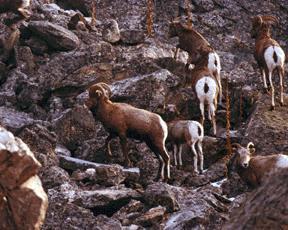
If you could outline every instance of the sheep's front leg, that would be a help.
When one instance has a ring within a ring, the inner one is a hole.
[[[202,147],[202,141],[198,141],[197,146],[198,146],[199,154],[198,156],[200,160],[200,174],[204,173],[203,172],[203,163],[204,159]]]
[[[201,102],[200,100],[200,105],[201,117],[201,121],[200,122],[203,127],[204,125],[205,116],[204,107],[204,102]]]
[[[110,134],[107,138],[105,142],[105,145],[107,150],[107,154],[110,158],[112,155],[110,143],[111,141],[115,136],[114,135]]]
[[[174,53],[174,59],[177,60],[177,58],[179,51],[180,48],[178,47],[179,45],[178,46],[177,44],[176,49]]]
[[[174,144],[174,149],[173,153],[174,157],[174,165],[177,166],[178,162],[177,161],[177,157],[178,149],[176,144]]]
[[[181,144],[179,147],[179,151],[178,155],[179,159],[179,168],[182,168],[183,163],[182,162],[182,149],[183,145]]]
[[[125,160],[124,164],[127,168],[128,167],[132,164],[131,163],[129,159],[128,152],[127,138],[123,136],[124,137],[120,137],[120,142],[123,154],[124,154]]]

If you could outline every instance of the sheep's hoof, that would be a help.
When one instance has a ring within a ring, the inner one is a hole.
[[[199,175],[202,175],[203,174],[203,170],[200,170]]]
[[[270,110],[271,111],[275,110],[275,106],[271,105]]]
[[[193,175],[197,176],[198,174],[199,176],[199,171],[197,170],[198,171],[193,171]]]
[[[263,91],[264,94],[269,94],[269,92],[268,88],[264,88]]]
[[[280,106],[284,106],[284,103],[282,102],[280,102]]]

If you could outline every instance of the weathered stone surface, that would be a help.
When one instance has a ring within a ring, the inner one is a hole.
[[[288,173],[287,169],[282,169],[278,171],[271,174],[267,181],[260,187],[249,195],[240,208],[234,209],[231,220],[222,228],[225,229],[236,229],[234,228],[243,229],[286,229],[288,226],[287,212],[288,204],[287,198],[288,188],[288,181],[287,179]]]
[[[42,187],[41,181],[37,175],[38,171],[41,166],[25,143],[23,143],[21,139],[13,137],[13,134],[0,127],[0,229],[39,229],[44,221],[48,203],[48,198]]]
[[[146,189],[144,195],[145,202],[148,204],[152,206],[156,206],[160,205],[168,209],[167,210],[167,211],[172,212],[179,210],[179,205],[174,193],[172,191],[168,184],[162,183],[156,183],[149,185]]]
[[[95,208],[99,207],[100,208],[112,206],[112,203],[114,203],[116,207],[118,202],[121,208],[121,202],[127,202],[127,203],[132,199],[138,198],[138,200],[141,195],[138,192],[123,186],[116,186],[118,187],[113,187],[102,189],[91,191],[79,191],[76,195],[73,202],[74,203],[82,207],[87,208]]]
[[[69,109],[65,111],[61,116],[53,120],[52,123],[55,129],[56,134],[60,137],[58,141],[68,148],[70,150],[76,150],[77,146],[81,145],[83,141],[93,137],[95,134],[95,122],[93,117],[91,113],[87,109],[82,106],[76,106],[75,108]]]
[[[32,36],[29,40],[25,41],[26,45],[30,47],[31,51],[35,54],[40,55],[42,55],[47,52],[49,48],[48,48],[47,44],[44,40],[37,38],[39,37]]]
[[[115,43],[119,41],[120,39],[120,32],[117,21],[112,19],[106,23],[104,28],[102,32],[103,40],[110,43]]]
[[[63,27],[44,21],[33,21],[29,23],[29,28],[34,34],[39,36],[44,40],[45,40],[50,47],[57,50],[67,51],[72,50],[78,47],[80,43],[80,42],[77,36],[72,32],[68,30]]]
[[[150,209],[142,215],[140,217],[136,218],[135,223],[136,223],[144,227],[150,227],[155,226],[153,227],[158,227],[160,222],[162,222],[162,221],[164,217],[165,211],[166,213],[166,208],[162,207],[163,206],[159,206]]]
[[[124,169],[122,166],[116,165],[110,165],[95,163],[87,161],[60,155],[59,157],[60,161],[60,166],[65,169],[70,170],[76,171],[78,169],[83,171],[89,169],[94,169],[96,170],[92,172],[91,171],[92,175],[89,175],[93,181],[100,184],[108,186],[114,185],[118,185],[124,181],[124,180],[129,181],[135,182],[139,180],[140,175],[139,169],[137,168]]]
[[[126,44],[130,45],[134,45],[142,43],[145,41],[145,36],[144,31],[138,30],[121,30],[120,35],[121,37],[121,41]]]

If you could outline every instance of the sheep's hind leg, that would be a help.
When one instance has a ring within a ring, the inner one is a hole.
[[[197,153],[195,147],[195,142],[194,142],[190,145],[191,147],[191,149],[193,154],[193,158],[194,172],[195,174],[199,174],[198,168],[198,164],[197,157],[198,159]]]
[[[269,80],[271,88],[272,99],[271,104],[271,110],[274,110],[275,108],[275,100],[274,95],[275,97],[275,92],[272,80],[272,73],[273,72],[269,71]]]
[[[203,172],[203,163],[204,159],[202,147],[202,141],[199,140],[197,143],[198,151],[199,149],[198,156],[200,160],[200,174],[204,173]]]
[[[282,67],[278,67],[278,72],[280,80],[280,105],[282,106],[284,105],[283,92],[284,91],[283,88],[284,90],[283,84],[284,68]]]

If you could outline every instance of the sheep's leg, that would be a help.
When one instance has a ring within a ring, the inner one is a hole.
[[[266,80],[266,73],[264,69],[261,70],[262,74],[262,77],[264,85],[264,88],[266,92],[268,92],[268,88]]]
[[[280,105],[282,106],[284,105],[283,92],[283,87],[284,89],[283,84],[284,69],[283,67],[279,67],[278,70],[278,72],[280,80]]]
[[[199,140],[197,143],[198,148],[199,152],[198,156],[200,161],[200,174],[204,173],[203,172],[203,163],[204,159],[202,147],[202,141]]]
[[[194,141],[191,145],[191,149],[193,153],[193,159],[194,169],[194,173],[199,174],[199,172],[197,168],[198,163],[197,160],[198,156],[197,158],[197,153],[195,147],[195,143]]]
[[[178,149],[176,144],[174,144],[174,153],[173,151],[174,157],[174,164],[176,167],[178,163],[177,162],[177,157]]]
[[[128,156],[128,151],[127,138],[123,136],[121,138],[120,136],[120,141],[122,149],[122,151],[124,155],[125,159],[124,165],[127,167],[128,167],[132,164],[131,163]]]
[[[183,164],[182,161],[182,149],[183,145],[181,144],[179,147],[179,164],[181,168]]]
[[[271,110],[274,110],[275,108],[275,100],[274,95],[275,97],[274,93],[275,93],[273,84],[272,79],[272,71],[269,71],[269,80],[271,88],[272,97]]]
[[[177,44],[176,49],[174,53],[174,58],[176,61],[178,56],[179,50],[180,48],[178,46]]]
[[[220,73],[216,73],[216,78],[218,83],[219,89],[219,104],[221,107],[222,103],[222,89],[221,78]]]
[[[110,158],[112,155],[110,143],[111,141],[115,136],[110,134],[107,138],[105,142],[106,150],[107,148],[107,154]]]
[[[209,118],[212,122],[213,128],[213,133],[215,137],[216,135],[216,125],[215,112],[215,108],[217,105],[217,100],[215,97],[214,102],[215,103],[211,103],[209,104],[209,108],[208,115],[209,113]]]
[[[201,119],[200,123],[201,123],[203,127],[204,125],[205,116],[204,107],[204,102],[201,102],[200,100],[200,107],[201,115]]]

